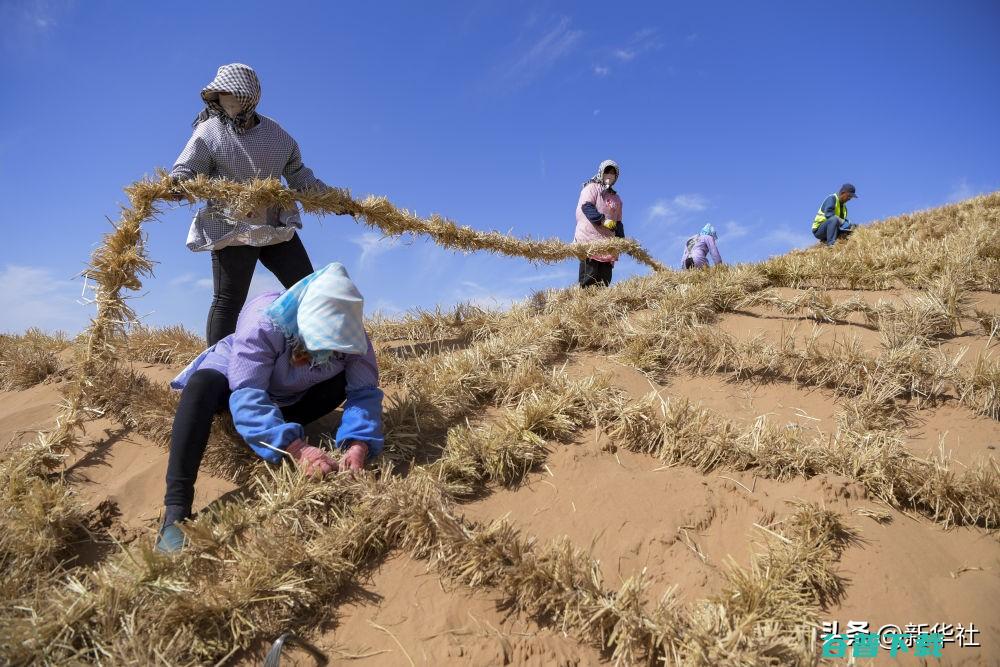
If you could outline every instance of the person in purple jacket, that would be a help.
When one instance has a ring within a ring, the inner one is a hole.
[[[687,269],[707,267],[709,265],[708,256],[710,255],[715,265],[723,263],[717,244],[717,232],[711,224],[706,224],[698,234],[689,238],[686,242],[682,260],[682,268]]]
[[[274,464],[286,459],[295,461],[306,475],[321,477],[330,473],[361,470],[367,459],[380,454],[383,446],[381,389],[374,350],[363,326],[363,298],[341,264],[335,262],[305,277],[283,293],[271,292],[252,299],[240,312],[235,331],[203,352],[171,382],[171,387],[182,391],[173,425],[166,476],[165,511],[156,549],[169,553],[183,548],[185,538],[178,524],[191,517],[195,483],[215,413],[229,407],[237,431],[258,456]],[[334,441],[344,453],[339,461],[306,441],[304,426],[328,414],[343,403],[343,415]]]

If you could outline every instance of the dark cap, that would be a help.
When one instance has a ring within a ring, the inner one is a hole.
[[[856,190],[854,185],[850,183],[845,183],[840,187],[839,193],[848,193],[856,197],[857,197]]]

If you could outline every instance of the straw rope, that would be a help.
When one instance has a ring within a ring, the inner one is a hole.
[[[136,182],[126,189],[134,208],[146,207],[159,199],[168,199],[172,191],[182,193],[192,202],[199,199],[217,201],[243,214],[263,206],[275,205],[293,206],[297,200],[308,213],[350,215],[390,237],[409,233],[426,236],[442,247],[468,252],[483,251],[515,257],[521,257],[533,262],[551,263],[573,258],[584,259],[590,256],[614,253],[627,255],[656,271],[665,270],[665,266],[656,260],[636,240],[619,238],[587,243],[567,243],[555,238],[543,240],[518,238],[495,231],[484,232],[460,225],[437,214],[423,219],[408,211],[397,208],[385,197],[369,196],[360,201],[353,199],[348,190],[339,188],[296,192],[285,187],[276,179],[254,180],[240,183],[201,176],[176,184],[161,170],[158,179],[147,179]]]
[[[162,176],[159,181],[142,181],[128,188],[132,207],[123,209],[120,219],[93,254],[86,276],[95,282],[96,315],[88,331],[85,356],[75,375],[74,384],[53,432],[41,434],[35,445],[22,457],[17,472],[23,476],[38,476],[43,485],[57,485],[56,478],[45,475],[44,469],[57,467],[62,452],[73,445],[87,410],[86,391],[113,371],[122,356],[120,348],[135,318],[124,291],[134,292],[141,289],[143,277],[150,274],[152,264],[147,256],[141,225],[155,214],[154,202],[169,195],[170,182]],[[197,179],[180,187],[190,198],[214,198],[242,211],[270,203],[301,201],[306,210],[322,213],[349,213],[390,234],[421,233],[430,236],[442,246],[466,251],[483,250],[525,257],[534,261],[555,261],[608,250],[623,252],[626,243],[621,240],[587,246],[569,246],[556,241],[524,241],[495,233],[483,234],[438,217],[423,220],[411,214],[399,211],[383,198],[369,198],[358,204],[344,191],[296,194],[269,180],[242,185]],[[828,591],[818,586],[833,581],[835,585],[827,588],[835,592],[841,589],[832,574],[818,569],[840,553],[834,548],[818,550],[813,525],[826,526],[828,536],[841,531],[832,512],[822,517],[813,512],[814,518],[802,521],[801,525],[809,530],[810,542],[804,546],[813,557],[808,567],[801,567],[806,560],[798,550],[789,550],[786,558],[777,564],[795,566],[794,570],[775,566],[775,561],[764,561],[752,568],[751,573],[764,573],[766,584],[774,580],[791,582],[794,593],[810,592],[814,587],[818,596]],[[665,611],[658,607],[652,620],[644,614],[627,615],[616,610],[628,610],[631,598],[623,594],[606,596],[598,590],[602,606],[597,610],[612,609],[619,620],[642,623],[638,630],[613,628],[607,641],[646,639],[655,631],[660,632],[672,626]],[[752,603],[755,599],[777,600],[771,587],[769,596],[743,594],[748,590],[754,593],[760,588],[739,587],[744,578],[736,581],[734,590],[723,595],[727,601],[750,600],[744,604],[733,603],[712,608],[723,625],[728,617],[759,619],[777,617],[772,606],[765,608]],[[948,470],[935,466],[934,471],[941,479],[928,478],[923,484],[928,488],[951,489],[953,481]],[[594,621],[600,620],[595,612],[581,617],[590,631],[604,629]],[[774,656],[775,644],[763,645],[765,637],[748,649],[765,651],[760,654]],[[529,584],[549,570],[538,568],[529,572],[535,579],[523,576],[515,581]],[[457,549],[476,544],[471,533],[454,542]],[[730,640],[743,630],[730,624],[724,626],[726,640]],[[712,633],[712,640],[718,640],[719,633],[706,621],[704,633]],[[802,617],[800,608],[785,606],[784,613]],[[692,648],[696,652],[709,644],[699,644],[695,635]],[[68,589],[77,598],[81,594],[72,581]],[[807,603],[811,609],[824,601],[820,597]],[[829,266],[830,260],[825,254],[818,266]],[[395,521],[399,526],[410,516],[395,512],[402,517]],[[354,524],[361,526],[382,525],[376,521]],[[74,615],[81,613],[74,605],[66,607]],[[663,431],[654,425],[654,436],[662,437]],[[503,443],[513,441],[507,434],[501,434]],[[524,597],[537,594],[525,587]],[[798,585],[803,576],[810,588]],[[988,479],[978,487],[988,491]],[[767,627],[780,627],[767,620]],[[413,505],[407,494],[406,507]],[[74,649],[70,642],[66,644],[68,650]],[[509,567],[509,560],[502,563],[503,567]],[[440,540],[430,546],[445,544]],[[794,519],[790,525],[800,525]]]
[[[442,247],[468,252],[484,251],[546,263],[607,253],[625,254],[659,272],[666,268],[650,256],[642,246],[632,239],[611,239],[601,242],[568,244],[556,239],[541,240],[521,239],[494,231],[481,232],[436,215],[425,219],[396,207],[384,197],[370,196],[361,201],[354,200],[347,189],[336,188],[298,192],[288,189],[275,179],[256,180],[240,183],[201,176],[177,184],[162,170],[157,170],[157,177],[140,180],[125,188],[131,207],[123,207],[120,218],[95,250],[83,275],[92,281],[97,312],[86,334],[86,348],[74,381],[76,385],[58,418],[59,427],[55,434],[46,434],[46,449],[56,456],[46,460],[54,468],[63,452],[74,447],[81,424],[82,394],[103,373],[113,372],[120,359],[120,348],[124,346],[128,328],[137,321],[124,292],[135,292],[142,288],[142,279],[151,274],[153,264],[146,252],[142,225],[156,214],[156,201],[171,200],[177,191],[192,202],[199,199],[219,202],[239,212],[248,212],[262,206],[301,204],[305,211],[318,214],[348,214],[389,236],[406,234],[425,235]]]

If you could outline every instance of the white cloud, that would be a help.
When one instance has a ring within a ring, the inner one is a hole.
[[[573,273],[566,270],[555,270],[542,273],[538,273],[520,276],[512,279],[510,282],[517,284],[528,284],[533,283],[565,280],[573,277]]]
[[[955,203],[961,201],[994,191],[1000,186],[995,182],[991,184],[982,182],[976,183],[971,183],[967,178],[962,177],[954,186],[948,196],[947,203]]]
[[[679,209],[690,211],[702,211],[707,209],[708,205],[708,199],[702,195],[696,194],[679,194],[674,199],[674,203]]]
[[[17,1],[5,0],[0,2],[0,24],[3,28],[4,38],[0,43],[4,50],[19,52],[25,49],[32,50],[46,43],[49,37],[56,31],[67,15],[75,11],[76,0],[25,0]]]
[[[192,284],[197,279],[195,275],[191,273],[186,273],[177,276],[171,279],[168,284],[172,287],[181,287]]]
[[[763,240],[766,245],[773,247],[778,254],[784,253],[793,249],[804,248],[813,245],[818,242],[815,238],[808,230],[794,229],[788,226],[780,226],[772,229],[764,235]]]
[[[185,273],[172,278],[167,284],[173,288],[194,288],[200,290],[214,290],[214,282],[212,278],[200,278],[195,274],[189,273]]]
[[[447,283],[447,277],[452,276],[457,269],[456,262],[458,256],[455,251],[443,248],[428,239],[419,239],[415,246],[416,260],[414,264],[417,268],[411,277],[413,281],[419,284],[438,284]],[[412,247],[409,252],[415,252]]]
[[[647,222],[660,221],[669,224],[686,221],[692,214],[704,211],[709,208],[710,202],[707,197],[699,194],[690,193],[677,195],[669,199],[660,199],[654,202],[647,210]]]
[[[745,226],[741,225],[734,221],[729,221],[724,223],[720,237],[720,241],[732,241],[745,236],[749,233]]]
[[[486,309],[498,309],[507,308],[522,298],[501,290],[492,289],[470,280],[463,280],[458,283],[459,287],[452,292],[453,303],[463,302]]]
[[[662,40],[658,37],[658,29],[654,27],[648,27],[640,30],[633,34],[633,35],[625,46],[613,50],[611,55],[618,60],[622,62],[628,62],[633,60],[638,56],[644,53],[662,48],[663,44]]]
[[[174,277],[167,282],[168,287],[183,290],[214,291],[214,282],[212,278],[198,277],[198,274],[189,273],[185,273]]]
[[[962,178],[954,187],[949,194],[947,200],[950,204],[974,197],[977,193],[966,178]]]
[[[360,236],[350,239],[351,242],[359,246],[361,250],[358,262],[361,267],[367,267],[373,259],[386,252],[396,247],[399,243],[399,237],[388,237],[372,232],[364,232]]]
[[[3,324],[0,330],[19,333],[34,326],[45,330],[64,330],[70,333],[76,333],[84,328],[92,315],[93,307],[83,305],[78,301],[83,288],[83,282],[75,282],[58,276],[46,267],[15,265],[7,264],[0,273],[0,310],[3,314]]]
[[[596,116],[600,115],[601,111],[600,109],[596,109],[593,111],[593,115]]]
[[[537,290],[568,287],[576,281],[576,271],[562,268],[531,267],[525,274],[509,279],[505,282],[494,282],[492,274],[485,276],[481,273],[471,278],[465,278],[456,282],[447,299],[438,303],[443,306],[460,302],[465,302],[485,309],[504,309],[524,300]]]
[[[658,28],[650,26],[639,30],[633,36],[632,41],[636,43],[656,45],[660,45],[660,41],[656,36]]]
[[[657,200],[648,210],[648,219],[664,218],[669,216],[672,210],[669,205],[665,200]]]
[[[571,27],[571,20],[567,17],[561,17],[554,25],[542,34],[517,40],[512,50],[519,55],[497,70],[497,77],[503,86],[514,89],[527,85],[547,72],[561,59],[569,55],[580,41],[584,33]]]
[[[593,66],[593,72],[596,76],[600,77],[604,77],[608,75],[611,71],[609,67],[603,66]]]

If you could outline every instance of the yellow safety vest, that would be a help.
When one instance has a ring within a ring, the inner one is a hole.
[[[847,220],[847,209],[846,204],[841,202],[837,194],[833,194],[835,201],[835,215],[843,220]],[[818,210],[813,222],[812,229],[814,232],[827,219],[822,207]]]

